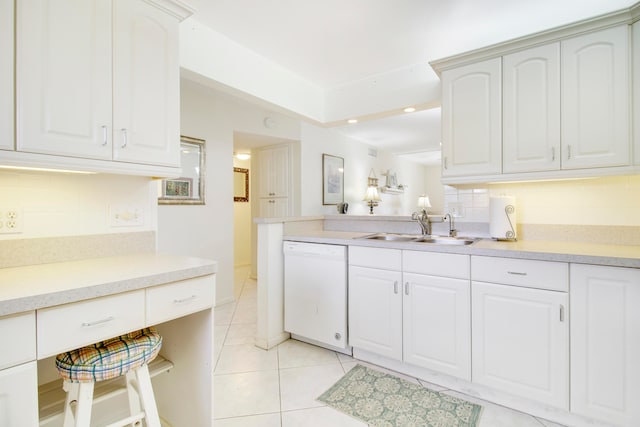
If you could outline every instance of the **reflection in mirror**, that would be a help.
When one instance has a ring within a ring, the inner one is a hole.
[[[233,180],[234,184],[234,202],[249,202],[249,169],[234,167],[234,176]]]
[[[159,204],[204,204],[205,155],[205,141],[200,139],[182,136],[180,142],[182,175],[177,178],[162,180],[159,199]]]

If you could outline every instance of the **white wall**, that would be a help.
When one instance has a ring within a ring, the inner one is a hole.
[[[181,134],[206,140],[205,205],[163,205],[158,207],[158,249],[162,252],[195,256],[216,260],[218,264],[216,304],[233,301],[234,231],[233,173],[233,132],[238,131],[294,139],[299,138],[299,125],[297,121],[278,114],[255,107],[251,107],[235,99],[198,84],[181,79]],[[274,118],[278,124],[275,129],[267,129],[262,122],[266,116]]]
[[[381,173],[390,169],[397,174],[398,183],[409,185],[403,194],[397,195],[381,193],[382,199],[378,207],[374,207],[374,213],[388,215],[409,215],[414,211],[419,195],[426,191],[425,166],[400,158],[379,150],[376,157],[369,156],[369,151],[372,147],[349,138],[334,130],[321,128],[303,122],[301,130],[301,185],[302,189],[301,212],[303,216],[310,215],[333,214],[337,213],[335,206],[322,206],[322,153],[344,158],[344,199],[349,205],[349,214],[363,215],[369,213],[369,208],[362,200],[367,188],[367,178],[372,167],[381,187],[386,182]]]
[[[251,265],[251,246],[252,226],[251,205],[255,200],[255,195],[249,187],[249,202],[234,202],[234,211],[233,215],[234,221],[234,265],[238,266]],[[234,157],[234,167],[249,169],[250,173],[250,160],[239,160]]]
[[[157,183],[149,178],[103,174],[77,174],[19,171],[0,171],[0,208],[16,208],[22,210],[23,220],[23,232],[19,234],[0,234],[0,239],[17,239],[47,237],[155,231],[157,222]],[[140,225],[111,226],[110,213],[114,208],[136,209],[141,215]]]

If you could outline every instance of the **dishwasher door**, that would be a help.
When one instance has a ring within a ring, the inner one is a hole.
[[[285,330],[291,333],[295,338],[345,353],[350,354],[347,337],[347,255],[346,246],[286,241],[283,243],[284,261],[284,320]]]

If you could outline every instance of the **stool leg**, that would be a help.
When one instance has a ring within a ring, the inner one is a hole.
[[[64,422],[63,427],[89,427],[92,409],[94,382],[78,383],[64,381],[64,388],[67,393],[65,403]],[[76,403],[75,416],[70,405],[75,401]]]
[[[146,423],[147,427],[161,427],[159,416],[154,396],[150,377],[147,364],[145,364],[135,370],[140,395],[146,416]]]
[[[129,371],[126,375],[126,384],[130,415],[132,416],[141,413],[140,398],[137,388],[135,386],[136,382],[137,384],[136,376],[134,371]]]

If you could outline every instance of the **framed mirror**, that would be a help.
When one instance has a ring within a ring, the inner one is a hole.
[[[234,167],[233,181],[234,185],[234,202],[249,202],[249,169]]]
[[[181,136],[180,144],[182,173],[181,177],[162,180],[158,202],[160,204],[205,204],[204,194],[205,170],[205,140],[185,136]]]

